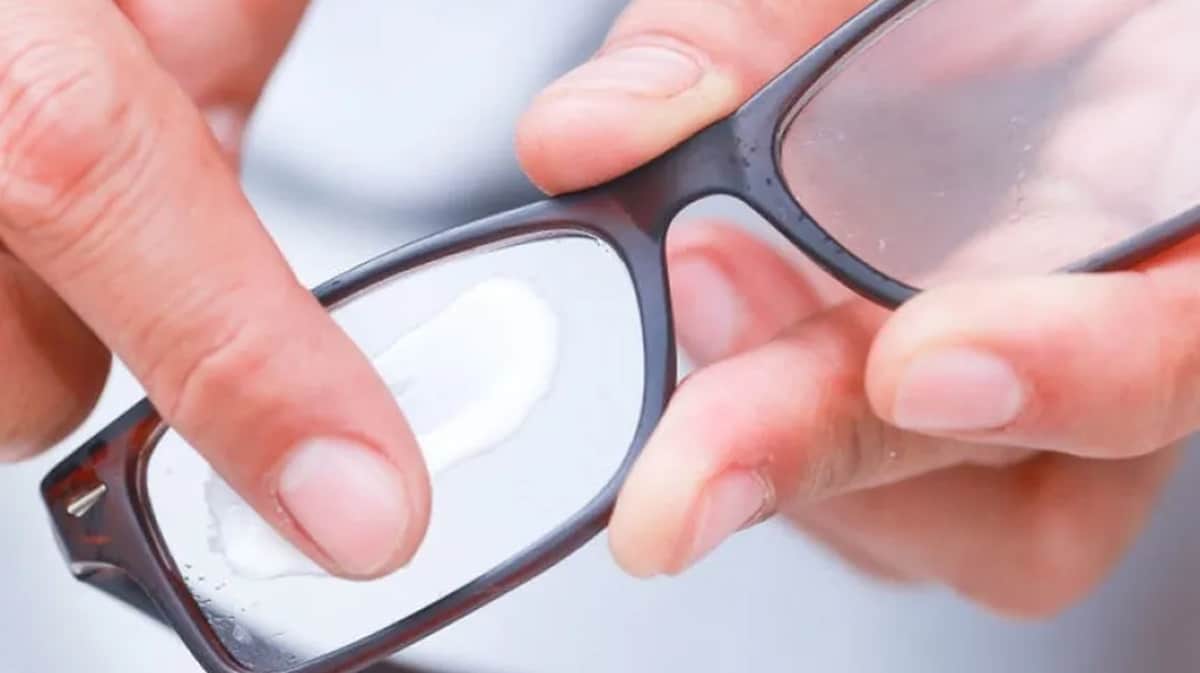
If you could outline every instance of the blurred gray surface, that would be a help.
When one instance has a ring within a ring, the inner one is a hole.
[[[417,660],[460,662],[459,670],[542,673],[817,671],[888,673],[1051,671],[1058,672],[1194,671],[1200,668],[1200,588],[1190,574],[1200,563],[1194,512],[1200,507],[1200,460],[1188,460],[1146,534],[1112,580],[1087,603],[1049,624],[1023,625],[992,618],[940,591],[897,591],[866,582],[779,525],[746,533],[683,578],[639,583],[620,574],[608,558],[603,538],[531,584],[411,650]],[[310,284],[412,236],[533,195],[510,154],[511,128],[521,108],[537,87],[595,46],[617,2],[508,0],[495,3],[399,3],[382,0],[327,0],[317,5],[255,125],[246,182],[257,208],[305,282]],[[139,397],[139,390],[123,370],[118,370],[89,424],[51,455],[0,472],[1,595],[0,672],[188,673],[199,669],[172,634],[69,577],[52,540],[35,488],[42,474],[69,449]]]

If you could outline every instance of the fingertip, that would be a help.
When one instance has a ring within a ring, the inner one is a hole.
[[[960,348],[979,341],[972,336],[980,328],[974,317],[981,305],[988,303],[988,285],[963,283],[935,288],[919,294],[893,312],[883,323],[873,340],[867,356],[865,371],[865,390],[872,410],[881,418],[894,423],[897,392],[908,366],[921,354],[944,348]]]
[[[1177,397],[1181,373],[1194,348],[1186,330],[1178,330],[1176,318],[1145,273],[1066,274],[965,283],[935,289],[897,310],[875,340],[867,365],[866,388],[874,412],[894,426],[923,434],[959,438],[987,444],[1013,444],[1083,456],[1114,458],[1142,455],[1176,439],[1191,425],[1189,407]]]
[[[673,229],[668,238],[668,268],[673,312],[680,340],[688,354],[702,364],[711,363],[766,342],[788,325],[816,311],[821,303],[815,290],[805,277],[767,243],[735,225],[714,221],[702,221]]]
[[[907,360],[911,349],[911,344],[916,340],[900,317],[902,311],[910,312],[908,307],[923,298],[919,295],[895,311],[883,324],[873,340],[867,356],[864,372],[864,389],[869,406],[878,417],[888,422],[893,422],[893,412],[895,393],[904,364]]]
[[[332,563],[337,574],[354,579],[374,578],[400,568],[412,558],[424,533],[427,509],[400,468],[378,450],[355,441],[338,438],[315,438],[303,442],[287,455],[278,479],[278,497],[285,512],[314,546]]]
[[[165,417],[257,512],[302,551],[335,575],[356,579],[378,577],[402,566],[416,553],[428,525],[430,502],[428,475],[414,435],[386,382],[355,342],[306,291],[292,285],[270,289],[247,287],[240,296],[209,301],[205,308],[237,321],[236,337],[222,340],[213,315],[191,314],[194,324],[171,326],[197,341],[177,340],[168,358],[146,380]]]
[[[660,519],[657,526],[641,524],[622,516],[616,523],[615,533],[610,538],[610,546],[619,565],[632,576],[642,578],[658,575],[678,575],[690,569],[740,531],[764,521],[775,512],[776,500],[775,486],[763,469],[743,467],[735,464],[700,480],[679,499],[677,505],[666,509],[668,515]]]
[[[638,530],[630,530],[627,526],[615,524],[610,525],[609,538],[609,548],[617,565],[623,572],[637,579],[650,579],[660,574],[661,564],[657,560],[652,541],[643,536],[639,539]]]
[[[822,302],[816,287],[810,278],[779,249],[743,226],[716,218],[674,224],[667,238],[668,271],[673,260],[692,254],[704,254],[719,260],[735,274],[740,282],[764,311],[781,313],[785,322],[795,321],[821,308]]]
[[[622,101],[607,100],[603,97],[569,97],[544,95],[537,99],[519,121],[516,136],[516,149],[519,163],[532,182],[542,190],[551,195],[565,193],[603,182],[621,174],[637,158],[631,157],[621,142],[612,142],[610,138],[614,133],[612,118],[623,116]]]
[[[635,578],[680,574],[729,535],[727,520],[747,518],[741,510],[748,479],[735,477],[729,489],[719,485],[729,473],[741,473],[740,465],[765,465],[764,446],[742,420],[719,412],[726,404],[729,380],[710,368],[696,373],[690,382],[679,389],[625,483],[610,522],[610,547],[619,565]],[[755,502],[756,509],[764,500],[761,496]],[[756,476],[753,485],[764,483]]]
[[[609,88],[581,85],[569,75],[543,92],[531,105],[518,124],[516,146],[519,162],[534,183],[549,194],[572,192],[611,180],[659,156],[732,109],[739,99],[739,88],[732,78],[716,70],[706,69],[695,83],[685,91],[664,98],[623,90],[614,84]]]
[[[617,564],[628,574],[638,579],[646,579],[665,573],[679,538],[671,511],[675,508],[671,503],[678,488],[669,487],[658,489],[651,487],[659,480],[653,465],[643,467],[640,462],[622,490],[609,525],[609,547]]]
[[[686,438],[680,436],[679,425],[665,417],[647,445],[621,490],[609,527],[609,541],[615,560],[629,574],[639,579],[670,573],[681,553],[688,515],[711,462],[703,448],[695,452],[694,461],[681,460],[677,448]],[[685,436],[693,424],[685,421],[680,428]]]

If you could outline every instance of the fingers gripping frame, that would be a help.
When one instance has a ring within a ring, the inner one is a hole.
[[[646,378],[640,419],[625,461],[608,485],[581,511],[539,542],[435,603],[377,633],[326,656],[291,669],[290,673],[340,673],[363,669],[468,614],[532,578],[586,543],[606,526],[618,489],[665,407],[675,383],[673,339],[663,257],[666,231],[672,218],[687,204],[711,194],[728,194],[747,202],[820,266],[863,297],[890,308],[903,303],[917,291],[866,264],[826,233],[786,189],[779,165],[779,141],[794,108],[841,59],[893,21],[930,0],[879,0],[857,15],[767,85],[733,115],[705,129],[660,158],[606,185],[475,222],[428,238],[386,254],[325,283],[313,292],[329,308],[393,276],[456,255],[571,231],[603,239],[621,256],[632,278],[642,321]],[[116,576],[126,575],[142,589],[210,673],[248,673],[245,667],[229,655],[195,604],[164,547],[147,500],[146,461],[166,426],[149,403],[143,400],[49,473],[42,489],[58,539],[75,575],[110,591]],[[1066,270],[1094,271],[1124,268],[1200,232],[1199,206],[1110,249],[1100,251]]]
[[[523,242],[539,237],[581,234],[601,239],[620,255],[632,279],[643,326],[643,345],[646,374],[641,411],[635,437],[622,465],[606,486],[581,511],[530,547],[440,600],[376,634],[293,669],[297,673],[327,673],[357,670],[380,660],[508,592],[554,564],[593,538],[607,523],[619,485],[664,408],[676,377],[660,242],[635,225],[615,201],[596,193],[546,202],[487,219],[424,239],[382,256],[320,285],[313,293],[330,309],[387,279],[454,256]],[[87,582],[112,586],[114,574],[124,574],[141,588],[208,671],[219,673],[247,673],[250,669],[230,655],[196,604],[163,543],[149,500],[146,482],[147,459],[168,427],[148,401],[141,401],[59,465],[43,481],[42,492],[61,547],[75,576]]]

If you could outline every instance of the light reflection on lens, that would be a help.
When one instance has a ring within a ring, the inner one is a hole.
[[[868,264],[903,282],[922,287],[967,277],[1053,271],[1131,237],[1200,203],[1200,166],[1192,154],[1200,139],[1200,60],[1194,58],[1193,37],[1200,28],[1200,3],[1184,0],[1061,3],[1053,0],[941,0],[930,3],[844,62],[796,112],[780,146],[781,171],[799,204],[833,237]]]

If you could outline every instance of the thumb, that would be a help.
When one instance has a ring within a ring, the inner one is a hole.
[[[781,3],[768,0],[634,0],[617,22],[597,56],[551,85],[536,99],[518,126],[517,147],[522,165],[533,181],[550,193],[573,191],[614,178],[670,149],[700,129],[731,113],[757,89],[867,2],[863,0],[816,0],[800,3]]]

